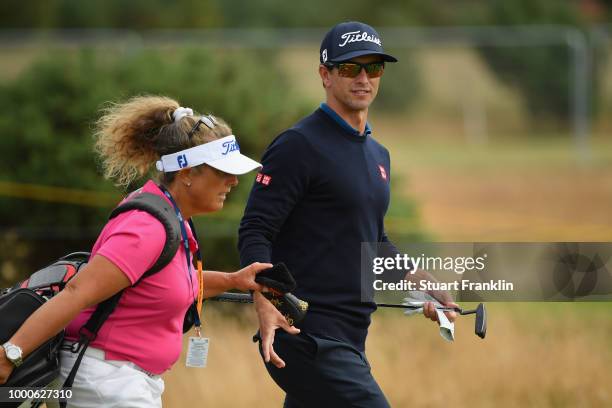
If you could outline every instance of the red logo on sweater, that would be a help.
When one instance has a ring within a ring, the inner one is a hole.
[[[256,177],[256,182],[264,185],[267,186],[270,184],[271,180],[271,176],[263,174],[264,173],[258,173]]]
[[[382,165],[378,165],[381,176],[382,179],[386,181],[387,181],[387,174],[385,169]]]

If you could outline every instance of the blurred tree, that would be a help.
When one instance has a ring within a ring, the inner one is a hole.
[[[104,102],[122,100],[137,94],[164,94],[175,98],[185,106],[219,115],[229,122],[240,141],[242,150],[254,157],[260,157],[262,151],[276,134],[310,109],[293,96],[282,73],[277,69],[272,55],[225,53],[218,55],[208,50],[195,50],[164,52],[141,52],[118,58],[107,53],[100,55],[90,52],[56,54],[33,65],[16,80],[0,86],[0,150],[4,153],[0,165],[1,182],[16,182],[87,190],[112,192],[116,189],[99,175],[92,149],[91,127],[98,115],[98,111]],[[32,239],[28,254],[37,254],[29,260],[37,266],[70,249],[88,249],[112,206],[109,202],[102,203],[101,207],[22,199],[3,195],[0,199],[0,224],[3,229],[3,237],[25,233]],[[218,264],[227,264],[235,260],[235,250],[231,247],[210,256]],[[232,196],[232,201],[243,204],[252,179],[245,175],[243,182]],[[230,209],[229,214],[236,223],[242,213]]]
[[[100,175],[92,149],[92,127],[104,102],[124,100],[136,94],[161,94],[176,98],[184,106],[189,106],[203,113],[212,113],[227,120],[240,141],[242,151],[253,157],[259,157],[272,138],[315,107],[297,99],[271,51],[253,53],[243,51],[198,49],[169,49],[165,51],[130,51],[129,55],[88,50],[77,52],[52,50],[50,56],[36,62],[16,79],[0,85],[0,151],[4,152],[0,166],[0,188],[3,182],[33,184],[107,193],[100,205],[65,204],[59,196],[57,201],[27,199],[8,195],[0,195],[0,285],[13,275],[7,272],[16,270],[26,273],[69,251],[90,249],[113,204],[120,199],[121,193]],[[218,268],[234,268],[237,264],[236,231],[253,177],[246,175],[230,196],[223,211],[196,220],[200,227],[206,264]],[[396,195],[395,201],[401,208],[410,209],[402,215],[414,220],[414,204]]]
[[[561,2],[557,0],[536,0],[530,7],[528,1],[512,1],[495,0],[488,2],[477,0],[441,0],[434,2],[414,0],[386,0],[373,3],[369,0],[338,0],[333,3],[325,0],[312,0],[308,2],[290,2],[279,0],[261,0],[257,2],[241,0],[176,0],[170,3],[159,0],[90,0],[86,1],[72,0],[5,0],[0,3],[0,27],[7,28],[124,28],[131,29],[237,27],[328,27],[342,21],[357,19],[379,27],[404,25],[457,25],[496,24],[500,4],[505,3],[503,12],[507,13],[506,24],[554,23],[573,22],[565,19],[568,14],[559,10],[570,9],[592,21],[608,21],[612,8],[612,0],[573,0]]]
[[[529,114],[537,118],[539,123],[571,121],[570,113],[571,109],[572,69],[573,61],[570,48],[562,44],[558,45],[509,47],[480,47],[479,52],[495,74],[505,83],[520,91]],[[511,2],[500,0],[489,2],[488,23],[494,25],[547,24],[562,24],[576,26],[581,25],[581,18],[576,7],[579,2],[564,2],[545,0],[516,0]]]
[[[381,89],[378,94],[372,108],[377,111],[389,113],[401,113],[414,106],[421,96],[422,88],[422,81],[419,67],[415,64],[411,54],[404,52],[401,56],[392,52],[390,53],[399,59],[399,63],[395,64],[387,64],[382,82]]]
[[[90,0],[86,1],[72,0],[33,0],[29,1],[5,0],[0,3],[0,27],[5,28],[123,28],[136,29],[175,28],[200,28],[217,26],[224,20],[217,11],[217,6],[213,0],[175,0],[171,2],[159,0]]]
[[[374,4],[369,0],[338,0],[334,3],[324,0],[312,0],[308,2],[290,2],[278,0],[261,0],[257,2],[240,0],[176,0],[172,2],[157,0],[90,0],[86,1],[72,0],[30,0],[26,2],[15,0],[4,0],[0,5],[0,26],[6,28],[125,28],[130,29],[240,27],[329,27],[341,21],[361,20],[376,26],[469,24],[476,22],[486,13],[487,4],[476,0],[442,0],[435,2],[425,2],[417,0],[387,0]]]

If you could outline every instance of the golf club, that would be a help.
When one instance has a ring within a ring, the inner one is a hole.
[[[439,307],[436,309],[443,311],[453,311],[463,315],[475,314],[475,334],[482,339],[485,339],[487,328],[487,315],[485,305],[481,303],[474,309],[470,310],[466,310],[458,307],[454,308],[444,307]],[[249,303],[253,302],[251,294],[226,292],[209,299],[212,300],[222,302]],[[411,309],[417,309],[422,306],[417,305],[407,305],[397,304],[377,303],[377,307]]]
[[[285,293],[280,293],[272,290],[269,292],[262,293],[285,317],[290,325],[293,325],[300,322],[306,315],[308,308],[308,303],[301,300],[289,292]],[[226,292],[209,299],[212,300],[222,302],[249,303],[253,302],[251,294]]]
[[[487,329],[487,317],[485,305],[481,302],[476,309],[468,310],[463,309],[458,307],[453,308],[447,307],[437,307],[438,310],[445,311],[453,311],[458,313],[461,315],[476,314],[475,323],[475,334],[479,337],[483,339],[485,338]],[[418,309],[423,306],[417,305],[387,304],[385,303],[377,303],[377,307],[395,308],[410,309]]]

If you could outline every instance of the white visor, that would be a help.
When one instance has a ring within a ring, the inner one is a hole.
[[[205,163],[223,172],[235,175],[239,175],[244,174],[257,168],[262,168],[261,164],[241,154],[238,144],[234,135],[230,135],[214,141],[203,144],[174,153],[162,156],[161,160],[157,161],[156,166],[157,170],[164,172],[173,172],[178,171],[184,168],[194,167]]]

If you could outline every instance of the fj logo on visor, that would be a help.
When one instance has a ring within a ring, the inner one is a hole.
[[[183,168],[187,167],[188,163],[185,153],[177,157],[178,166],[181,168]]]

